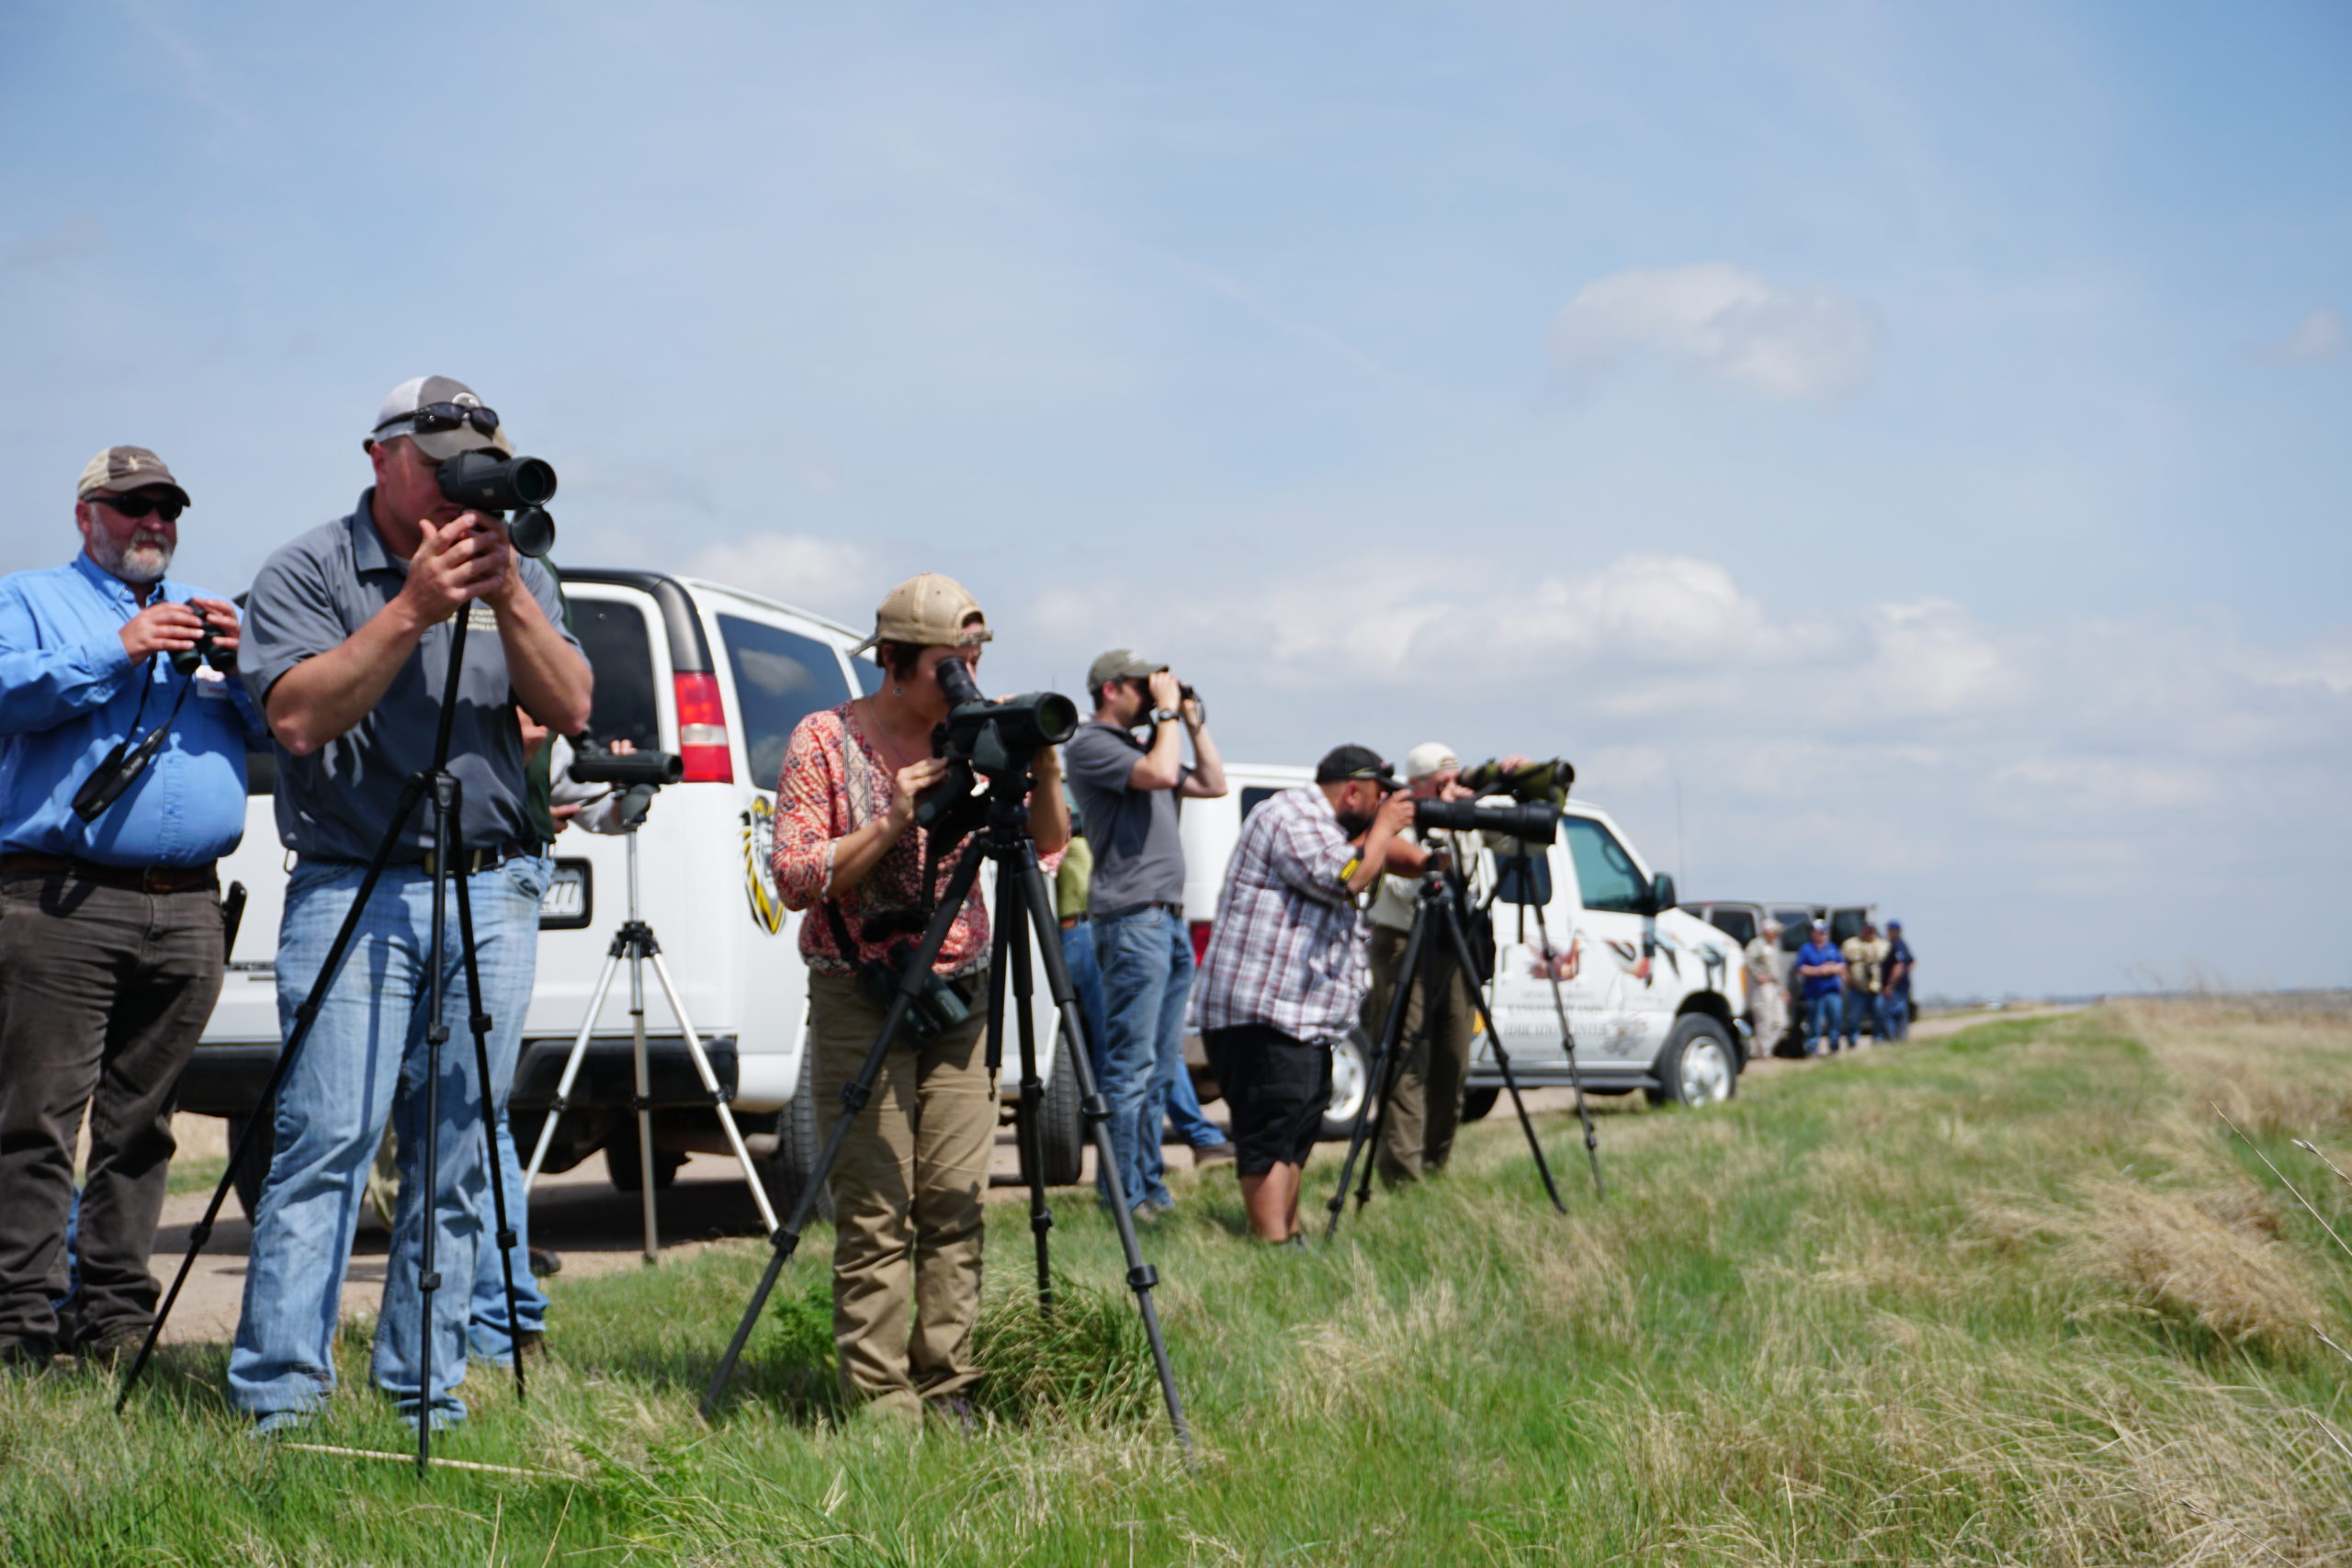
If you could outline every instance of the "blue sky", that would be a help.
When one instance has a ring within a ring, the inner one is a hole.
[[[2352,980],[2334,918],[2352,866],[2342,781],[2352,767],[2352,443],[2351,11],[2340,5],[892,6],[523,5],[446,13],[21,2],[0,12],[1,570],[71,553],[70,482],[91,450],[124,439],[162,450],[196,492],[181,558],[191,578],[234,590],[286,536],[346,508],[366,479],[357,440],[390,384],[429,371],[467,378],[560,471],[564,559],[703,570],[857,621],[891,581],[926,568],[963,577],[1001,626],[990,681],[1072,686],[1102,646],[1146,645],[1208,690],[1229,756],[1301,761],[1340,740],[1566,752],[1656,861],[1680,864],[1690,894],[1874,899],[1909,920],[1931,990],[2081,990],[2190,980],[2311,986]]]

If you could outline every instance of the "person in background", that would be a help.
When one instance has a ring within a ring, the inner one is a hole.
[[[73,511],[83,546],[69,564],[0,580],[0,1367],[40,1371],[66,1349],[102,1362],[138,1344],[151,1328],[160,1289],[147,1269],[173,1158],[173,1090],[221,989],[224,938],[216,861],[239,844],[244,823],[247,746],[267,742],[260,712],[233,675],[241,626],[230,603],[167,576],[188,494],[153,451],[123,445],[104,449],[81,471]],[[121,751],[156,736],[152,760],[106,805],[84,793]],[[74,1160],[86,1113],[90,1145],[77,1215]],[[175,668],[209,631],[218,658]],[[74,1273],[79,1291],[59,1317]]]
[[[1907,1039],[1910,1018],[1911,985],[1915,956],[1904,936],[1902,921],[1891,920],[1887,926],[1887,947],[1881,992],[1880,1035],[1883,1040],[1896,1041]]]
[[[1845,963],[1838,948],[1830,942],[1827,920],[1815,919],[1812,924],[1809,941],[1798,950],[1794,972],[1801,983],[1802,1000],[1804,1008],[1804,1055],[1811,1057],[1837,1051]]]
[[[1758,933],[1743,947],[1751,1034],[1754,1049],[1760,1054],[1773,1050],[1789,1026],[1788,997],[1776,974],[1778,945],[1782,928],[1777,920],[1767,915]]]
[[[1842,1037],[1846,1048],[1858,1048],[1858,1031],[1864,1021],[1870,1022],[1875,1034],[1880,1027],[1878,1014],[1883,963],[1889,947],[1868,917],[1864,919],[1856,935],[1848,939],[1842,945],[1841,955],[1845,962],[1845,994],[1841,1002]]]

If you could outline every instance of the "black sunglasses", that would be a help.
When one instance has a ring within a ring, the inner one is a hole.
[[[379,432],[393,424],[408,423],[416,434],[434,434],[456,429],[467,423],[484,436],[494,434],[501,423],[496,411],[485,407],[444,401],[422,406],[413,412],[384,422],[377,427]]]
[[[185,503],[175,499],[155,498],[135,494],[110,495],[94,494],[88,499],[105,503],[125,517],[134,520],[143,518],[153,513],[159,513],[165,522],[176,522],[185,508]]]

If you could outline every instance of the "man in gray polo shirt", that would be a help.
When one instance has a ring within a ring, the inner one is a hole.
[[[458,1421],[478,1249],[491,1247],[484,1113],[504,1103],[532,983],[538,906],[549,874],[529,811],[516,705],[557,733],[577,733],[590,713],[590,667],[565,630],[551,577],[512,548],[502,519],[457,507],[441,497],[435,467],[464,450],[513,450],[497,415],[459,382],[433,376],[396,387],[365,442],[376,479],[349,515],[301,536],[269,558],[251,589],[242,671],[282,751],[275,807],[281,839],[298,858],[288,886],[276,965],[281,1023],[288,1034],[390,821],[405,776],[431,763],[456,615],[469,617],[448,762],[463,794],[453,873],[467,877],[483,1010],[492,1016],[490,1084],[479,1083],[469,1026],[465,959],[452,896],[442,950],[430,952],[432,818],[424,808],[412,815],[275,1105],[276,1152],[256,1207],[251,1262],[229,1370],[230,1398],[268,1434],[307,1422],[335,1382],[331,1350],[355,1218],[388,1116],[397,1129],[401,1182],[373,1354],[373,1375],[410,1420]],[[447,1041],[438,1053],[438,1170],[421,1172],[428,964],[440,966]],[[424,1224],[437,1224],[432,1389],[422,1388],[420,1261]]]
[[[1193,959],[1182,908],[1184,868],[1178,826],[1181,797],[1216,798],[1227,792],[1222,766],[1197,698],[1187,696],[1166,665],[1145,660],[1130,649],[1113,649],[1097,658],[1088,674],[1094,716],[1067,744],[1064,767],[1084,818],[1095,861],[1087,906],[1107,1014],[1099,1087],[1109,1104],[1111,1138],[1125,1193],[1139,1216],[1149,1220],[1172,1206],[1161,1154],[1161,1130],[1171,1087],[1184,1069],[1182,1041]],[[1184,764],[1182,741],[1189,730],[1195,761]],[[1148,719],[1148,743],[1136,739],[1132,730]]]

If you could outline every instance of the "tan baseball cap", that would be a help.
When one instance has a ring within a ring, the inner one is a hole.
[[[486,408],[469,387],[451,378],[432,376],[413,378],[395,387],[383,401],[370,434],[363,440],[363,447],[371,447],[377,441],[402,435],[411,438],[424,456],[437,463],[472,450],[492,450],[508,457],[514,450],[510,436],[494,411]],[[419,412],[433,410],[424,420],[431,428],[419,430]]]
[[[876,611],[875,633],[850,651],[860,654],[885,641],[914,646],[965,647],[990,641],[993,634],[984,626],[966,626],[967,620],[983,615],[977,602],[958,582],[942,574],[925,572],[902,581],[888,594]]]
[[[175,492],[184,507],[193,504],[184,488],[180,486],[162,459],[148,448],[133,446],[114,446],[101,451],[85,467],[77,485],[77,501],[85,500],[96,491],[122,492],[151,486],[164,486]]]
[[[1405,774],[1409,781],[1430,777],[1447,769],[1459,767],[1459,760],[1451,749],[1437,741],[1426,741],[1410,749],[1406,757]]]

